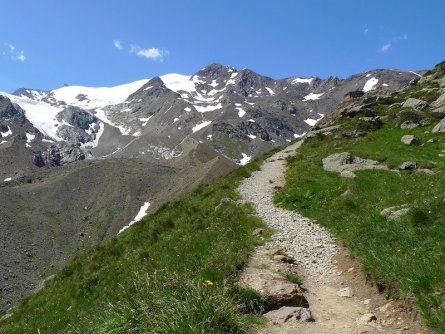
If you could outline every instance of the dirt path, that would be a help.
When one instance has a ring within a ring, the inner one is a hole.
[[[308,321],[285,313],[291,311],[296,312],[295,308],[280,308],[279,316],[270,318],[267,326],[261,332],[265,334],[310,333],[322,334],[327,333],[424,333],[428,332],[421,323],[415,310],[406,302],[398,302],[387,300],[373,288],[367,285],[358,263],[351,259],[345,250],[338,246],[328,231],[310,220],[291,211],[275,207],[273,203],[273,193],[279,187],[284,186],[284,176],[286,168],[286,158],[296,152],[302,142],[297,142],[266,160],[260,171],[254,173],[240,185],[239,191],[243,198],[254,206],[257,214],[267,224],[277,230],[272,241],[265,246],[257,249],[241,280],[250,281],[257,290],[259,285],[282,286],[282,270],[276,262],[283,261],[282,257],[272,256],[278,247],[295,260],[290,270],[296,270],[299,276],[303,277],[304,294],[314,321]],[[260,276],[264,283],[253,282]]]

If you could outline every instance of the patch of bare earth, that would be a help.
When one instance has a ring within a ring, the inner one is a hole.
[[[283,186],[287,157],[295,153],[302,142],[298,142],[277,153],[265,161],[260,171],[254,173],[240,185],[239,191],[243,198],[254,206],[256,213],[262,220],[277,231],[265,246],[258,247],[240,278],[241,284],[259,291],[269,302],[264,314],[268,324],[258,331],[263,334],[318,333],[343,333],[429,333],[428,329],[423,325],[415,308],[409,301],[397,301],[388,299],[368,283],[361,270],[359,263],[350,257],[347,251],[338,245],[328,231],[314,222],[291,211],[275,207],[273,203],[273,192]],[[302,287],[290,282],[285,277],[287,273],[298,274],[303,282]]]

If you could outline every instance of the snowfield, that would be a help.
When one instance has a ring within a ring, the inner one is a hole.
[[[376,78],[370,78],[365,84],[363,90],[365,92],[367,92],[373,90],[377,84],[379,80]]]
[[[137,222],[138,222],[143,218],[146,216],[148,208],[150,207],[150,202],[145,202],[141,207],[139,211],[135,217],[129,224],[125,226],[117,233],[118,235],[130,227]]]

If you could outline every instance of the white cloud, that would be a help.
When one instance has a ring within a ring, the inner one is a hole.
[[[127,48],[128,52],[141,57],[152,60],[156,61],[163,62],[164,58],[170,54],[168,50],[159,48],[141,48],[139,45],[135,44],[129,44],[131,45]],[[124,42],[120,40],[113,40],[114,47],[120,50],[124,50]]]
[[[130,48],[130,53],[133,53],[138,56],[153,60],[157,60],[161,62],[163,61],[165,57],[169,55],[169,51],[165,49],[155,48],[148,48],[144,49],[137,45],[131,45]]]
[[[25,62],[26,58],[25,52],[22,50],[17,50],[17,49],[14,45],[7,43],[5,43],[9,50],[9,55],[10,55],[12,60],[16,61]],[[3,55],[6,55],[6,52],[3,52]]]
[[[392,43],[389,42],[385,44],[380,48],[379,47],[379,51],[382,53],[385,53],[391,48],[392,44]]]
[[[24,51],[23,50],[21,51],[16,52],[16,53],[13,57],[13,59],[21,62],[25,62],[26,58]]]
[[[120,40],[113,40],[113,44],[116,49],[122,50],[123,48],[123,42]]]
[[[167,50],[156,48],[151,48],[147,49],[142,49],[137,52],[136,55],[144,57],[150,59],[159,59],[161,62],[166,55],[167,57],[169,53]]]

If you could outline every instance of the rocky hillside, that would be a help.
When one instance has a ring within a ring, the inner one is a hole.
[[[407,88],[399,92],[383,94],[377,97],[364,97],[340,105],[334,113],[336,116],[309,133],[296,156],[290,159],[286,185],[277,195],[275,199],[278,204],[316,220],[319,224],[329,229],[352,253],[361,263],[366,276],[386,296],[405,301],[405,308],[418,308],[426,323],[438,333],[445,333],[445,251],[443,242],[445,235],[445,182],[445,63],[441,63]],[[388,313],[379,319],[385,325],[400,325],[400,320]],[[380,312],[369,307],[369,313]]]

